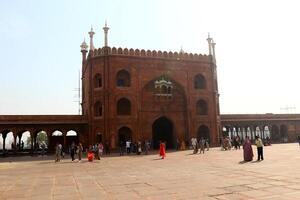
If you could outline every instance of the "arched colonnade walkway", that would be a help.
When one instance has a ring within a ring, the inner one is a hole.
[[[231,138],[239,136],[243,141],[247,135],[251,140],[254,140],[256,135],[260,136],[263,140],[269,139],[273,143],[280,143],[295,142],[300,134],[300,115],[292,114],[264,114],[260,115],[256,114],[257,115],[221,115],[221,119],[223,135],[225,135]]]
[[[74,116],[70,115],[64,116],[40,116],[37,115],[33,116],[0,116],[0,152],[4,153],[8,153],[29,152],[33,153],[42,149],[42,148],[53,152],[57,143],[61,143],[67,152],[69,147],[74,141],[77,145],[79,142],[86,143],[88,138],[88,125],[86,121],[82,119],[82,116]]]

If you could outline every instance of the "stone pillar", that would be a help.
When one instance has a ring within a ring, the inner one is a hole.
[[[11,150],[15,153],[13,154],[16,154],[17,148],[17,144],[16,146],[17,140],[16,142],[17,138],[17,137],[14,133],[13,136],[14,139],[13,144],[14,144],[13,147],[14,149]]]
[[[3,153],[4,155],[6,150],[5,147],[5,142],[7,134],[8,133],[2,133],[3,143]]]
[[[241,140],[243,137],[244,136],[245,139],[247,135],[250,139],[251,141],[251,135],[248,134],[248,127],[246,126],[244,127],[243,128],[243,135],[242,137]]]
[[[34,140],[33,138],[34,146],[34,151],[38,150],[37,149],[37,134],[34,134],[34,138],[33,136]]]
[[[66,148],[66,133],[63,133],[63,147]]]
[[[20,152],[21,148],[21,142],[22,134],[19,134],[18,138],[19,136],[19,142],[18,140],[19,145],[19,149],[18,149]]]
[[[31,138],[30,136],[31,142],[31,152],[33,155],[34,149],[34,134],[31,134]]]
[[[262,139],[265,139],[264,129],[264,125],[263,127],[262,125],[261,130]]]
[[[254,126],[250,127],[250,133],[251,133],[253,137],[253,142],[255,140],[256,132],[256,128],[257,127]]]

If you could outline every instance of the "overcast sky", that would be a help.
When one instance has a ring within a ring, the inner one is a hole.
[[[287,112],[291,113],[300,112],[300,94],[299,90],[300,82],[300,63],[299,56],[300,50],[299,5],[298,1],[254,0],[248,1],[234,0],[220,1],[184,0],[154,0],[150,1],[134,0],[87,1],[63,0],[50,1],[30,0],[7,0],[0,2],[0,102],[0,114],[78,114],[78,109],[75,88],[78,88],[78,72],[81,67],[81,60],[80,45],[84,37],[88,40],[88,32],[92,24],[95,31],[95,44],[97,48],[103,46],[103,28],[106,19],[110,28],[108,40],[110,46],[156,50],[179,51],[181,46],[185,52],[208,54],[208,49],[206,40],[208,31],[216,42],[216,51],[218,71],[221,113],[280,113]]]

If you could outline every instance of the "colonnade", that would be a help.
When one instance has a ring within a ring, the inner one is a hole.
[[[254,124],[248,125],[235,124],[227,123],[223,123],[223,129],[222,127],[223,134],[231,138],[238,136],[243,140],[244,140],[246,136],[248,136],[250,140],[254,140],[256,135],[257,136],[258,136],[264,140],[269,139],[273,142],[278,143],[289,142],[288,129],[286,124],[272,124],[262,125]]]

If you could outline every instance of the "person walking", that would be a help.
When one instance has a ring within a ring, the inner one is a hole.
[[[258,156],[257,161],[264,160],[263,155],[263,143],[259,136],[255,136],[255,143],[257,147],[257,152]]]
[[[150,142],[147,140],[145,140],[145,153],[147,156],[150,149]]]
[[[103,152],[104,148],[103,144],[100,142],[98,146],[99,152],[99,157],[100,159],[103,155]]]
[[[178,138],[176,140],[176,151],[179,151],[180,149],[180,142]]]
[[[142,144],[139,140],[137,143],[137,154],[140,155],[141,155],[142,151]]]
[[[55,162],[60,162],[61,156],[61,146],[58,142],[56,145],[55,160]]]
[[[165,147],[165,143],[160,141],[160,145],[159,154],[162,160],[163,159],[166,157]]]
[[[241,136],[237,135],[236,140],[238,148],[239,149],[240,149],[241,141],[240,137]]]
[[[79,162],[81,162],[83,150],[83,147],[81,143],[80,142],[77,148],[78,154],[78,158]]]
[[[126,148],[127,154],[130,154],[131,143],[130,140],[127,140],[126,143]]]
[[[208,152],[209,150],[209,139],[206,139],[205,141],[205,145],[207,149]]]
[[[110,153],[110,143],[107,141],[105,144],[105,148],[104,146],[105,150],[106,155],[109,155]]]
[[[76,159],[75,158],[76,147],[74,142],[72,142],[70,149],[70,151],[72,162]]]
[[[191,142],[193,150],[193,154],[194,154],[198,153],[197,140],[194,136],[192,139],[191,137]]]
[[[123,140],[120,140],[119,143],[119,155],[122,156],[123,156],[124,153],[123,150],[124,143],[123,145]]]
[[[206,142],[204,138],[202,138],[199,140],[199,144],[200,152],[199,151],[200,155],[202,151],[204,155],[205,148],[205,144]]]
[[[95,159],[100,160],[99,149],[99,144],[97,144],[99,143],[95,144],[93,150],[94,148],[95,158]]]

